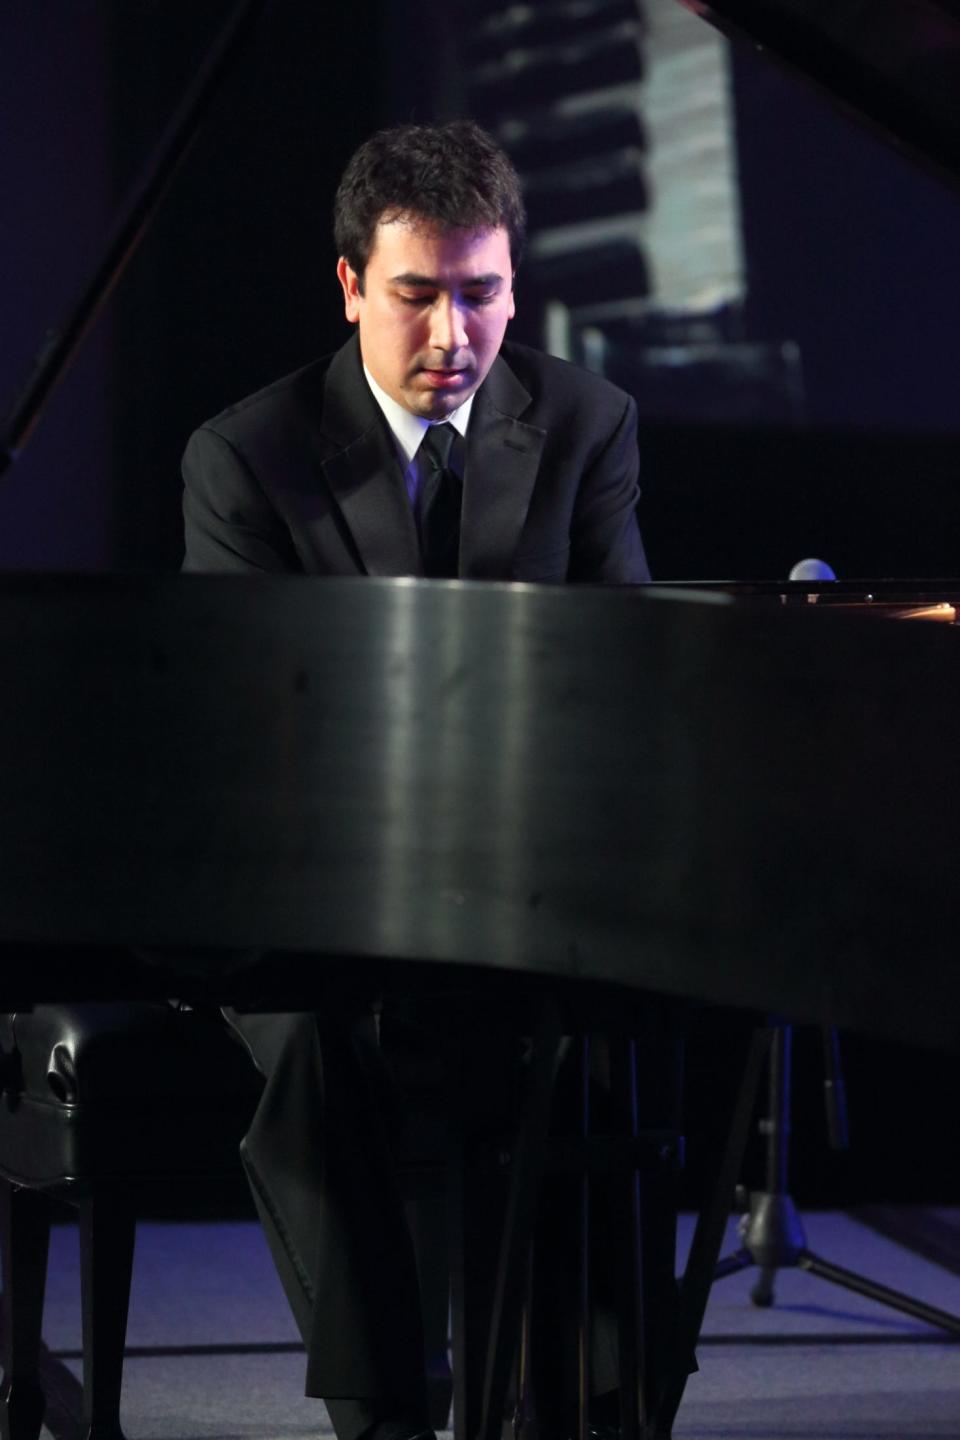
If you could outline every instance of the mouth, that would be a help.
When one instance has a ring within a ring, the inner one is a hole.
[[[465,384],[469,373],[467,369],[437,368],[423,367],[419,372],[428,386],[438,389],[453,389],[458,388]]]

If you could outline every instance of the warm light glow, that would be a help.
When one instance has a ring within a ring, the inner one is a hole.
[[[920,607],[900,612],[897,618],[940,621],[946,623],[956,623],[956,609],[951,603],[941,602],[936,604]]]

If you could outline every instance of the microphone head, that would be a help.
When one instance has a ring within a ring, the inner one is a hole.
[[[788,577],[790,581],[836,581],[837,577],[831,566],[825,561],[815,558],[807,558],[796,563],[791,569]]]

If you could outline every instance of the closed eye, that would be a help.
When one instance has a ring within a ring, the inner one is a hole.
[[[481,308],[489,305],[497,299],[497,292],[484,292],[479,294],[467,294],[463,296],[463,303],[473,308]],[[437,300],[436,294],[429,293],[411,295],[399,293],[398,297],[404,305],[420,307],[431,305]]]

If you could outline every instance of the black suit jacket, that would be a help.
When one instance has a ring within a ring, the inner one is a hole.
[[[184,568],[193,571],[290,571],[330,575],[422,575],[415,525],[392,435],[364,377],[356,335],[342,348],[229,408],[192,434],[183,460],[186,548]],[[635,405],[630,397],[599,377],[528,348],[506,342],[476,396],[467,438],[459,570],[460,578],[541,581],[641,582],[649,577],[636,518],[638,460]]]

